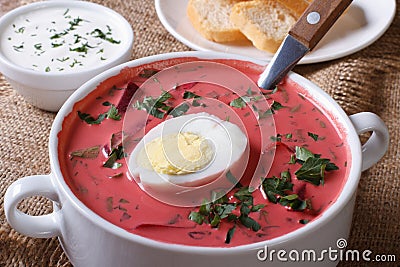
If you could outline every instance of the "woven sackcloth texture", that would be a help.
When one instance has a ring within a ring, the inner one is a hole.
[[[369,249],[375,254],[389,254],[396,255],[397,263],[340,262],[339,267],[356,266],[400,266],[400,126],[400,24],[399,7],[395,19],[385,34],[375,43],[359,52],[343,58],[327,62],[296,67],[295,71],[316,83],[333,97],[349,115],[363,111],[371,111],[380,116],[388,126],[391,138],[388,152],[380,162],[363,173],[358,189],[352,228],[347,248],[362,250]],[[12,88],[0,73],[0,236],[0,266],[71,266],[59,243],[57,238],[45,239],[29,238],[18,233],[9,226],[4,215],[3,199],[7,188],[12,182],[24,176],[50,173],[50,166],[48,152],[48,137],[55,114],[40,110],[26,103]],[[133,59],[160,53],[190,50],[171,35],[163,27],[156,14],[153,0],[97,0],[94,1],[120,12],[131,24],[135,33],[135,44],[131,54]],[[38,215],[50,212],[53,204],[47,199],[40,197],[33,197],[22,202],[19,209],[32,215]],[[0,0],[0,15],[19,6],[26,4],[31,0]],[[400,7],[400,0],[396,3]]]

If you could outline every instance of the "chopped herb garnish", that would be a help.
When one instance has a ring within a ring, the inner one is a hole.
[[[228,244],[230,243],[235,231],[236,227],[236,225],[235,225],[229,229],[226,236],[225,243]]]
[[[109,155],[107,160],[103,165],[103,167],[114,169],[117,169],[121,167],[122,165],[123,164],[116,161],[119,160],[125,157],[125,155],[122,144],[116,148],[113,148],[111,153]]]
[[[279,198],[279,204],[288,207],[293,210],[296,211],[301,211],[307,208],[308,206],[307,201],[305,200],[300,200],[298,195],[296,194],[290,194],[292,195],[287,195]]]
[[[230,102],[230,106],[238,108],[244,108],[246,105],[246,101],[241,97],[239,97],[235,99]]]
[[[63,43],[51,43],[53,49],[54,48],[59,47],[63,45]]]
[[[281,196],[286,196],[286,192],[288,191],[292,191],[293,189],[293,185],[291,182],[291,176],[289,172],[285,171],[281,173],[281,177],[279,178],[275,176],[271,178],[267,178],[263,180],[262,185],[263,191],[264,191],[266,195],[268,200],[273,203],[278,203],[278,197]]]
[[[287,207],[294,211],[301,211],[307,208],[311,208],[311,203],[307,200],[303,200],[296,194],[292,194],[293,186],[291,182],[291,176],[288,170],[281,173],[281,178],[275,177],[263,179],[262,188],[267,197],[269,201],[276,204],[278,203],[283,206]]]
[[[175,108],[170,111],[169,114],[174,117],[178,117],[186,113],[189,109],[189,105],[186,103],[184,103]]]
[[[298,163],[302,164],[301,168],[295,172],[297,179],[306,181],[316,185],[324,184],[324,179],[325,171],[330,171],[339,169],[338,167],[328,159],[322,158],[318,154],[314,154],[306,148],[302,147],[296,147],[296,158]]]
[[[63,36],[67,35],[68,33],[68,31],[64,31],[64,32],[54,34],[54,35],[49,38],[52,39],[57,39],[62,37]]]
[[[70,26],[69,30],[75,30],[76,25],[77,26],[81,26],[79,24],[84,20],[78,17],[76,18],[71,21],[69,21]]]
[[[273,101],[273,102],[269,110],[272,113],[270,114],[275,114],[275,111],[277,111],[283,108],[284,106],[280,103],[276,101]]]
[[[234,185],[237,187],[242,187],[242,186],[236,177],[232,174],[230,170],[228,170],[227,174],[226,172],[226,177],[228,180],[229,181]]]
[[[134,105],[132,106],[138,110],[144,110],[149,114],[157,118],[158,118],[162,119],[166,113],[172,109],[173,108],[165,104],[166,101],[172,97],[172,95],[166,91],[162,91],[164,92],[157,98],[154,98],[150,96],[145,97],[142,102],[137,101],[137,102],[133,104]]]
[[[64,58],[59,59],[61,58],[57,58],[56,60],[61,62],[65,62],[65,61],[69,60],[69,57],[62,57]]]
[[[98,154],[99,156],[100,146],[94,146],[92,147],[91,147],[84,149],[77,150],[70,153],[70,158],[72,159],[75,157],[91,159],[97,158]]]
[[[111,106],[107,113],[106,112],[106,117],[114,120],[121,120],[121,116],[118,112],[118,109],[113,105],[111,105]]]
[[[119,44],[121,41],[114,40],[112,37],[107,37],[107,34],[111,34],[111,32],[110,32],[106,34],[99,29],[97,28],[91,32],[91,35],[95,37],[95,38],[99,38],[107,41],[114,44]],[[109,29],[110,31],[110,28]]]
[[[23,34],[25,30],[25,27],[22,27],[18,28],[15,32],[15,33],[19,33]]]
[[[185,91],[183,95],[183,99],[192,99],[201,98],[200,96],[194,93],[189,91]]]
[[[299,222],[301,224],[306,224],[311,220],[304,219],[300,219]]]
[[[82,66],[82,63],[76,59],[74,59],[72,64],[68,65],[72,68],[75,67],[77,65]]]
[[[249,216],[251,212],[258,212],[266,206],[263,204],[254,205],[252,193],[250,192],[248,187],[240,187],[234,194],[235,202],[231,202],[225,193],[226,192],[215,192],[211,198],[213,201],[209,203],[205,202],[200,206],[198,211],[192,211],[189,215],[189,219],[199,224],[207,223],[214,228],[218,228],[223,221],[234,223],[233,227],[228,231],[225,243],[230,243],[231,239],[232,239],[236,224],[240,223],[242,225],[256,232],[261,229],[260,224]],[[238,216],[234,211],[240,211],[240,215]]]
[[[34,45],[34,48],[38,50],[41,50],[42,48],[42,44],[40,43],[38,43]]]
[[[308,132],[308,136],[309,136],[316,141],[318,141],[319,137],[318,135],[310,132]]]
[[[282,140],[282,135],[280,134],[275,135],[277,136],[270,136],[270,139],[275,142],[281,142]]]
[[[99,115],[96,119],[94,118],[89,114],[78,111],[78,115],[80,119],[84,121],[88,124],[99,124],[105,119],[106,115],[105,113]]]
[[[20,52],[21,52],[21,51],[24,47],[24,43],[20,44],[22,45],[16,46],[14,44],[13,48],[15,51]]]
[[[110,108],[107,112],[99,114],[97,118],[92,117],[91,115],[86,113],[82,113],[81,111],[78,111],[78,115],[80,119],[84,121],[88,124],[100,124],[103,120],[107,118],[115,120],[119,120],[121,119],[121,115],[118,113],[118,109],[113,105],[112,104]]]
[[[230,102],[230,106],[238,108],[242,108],[246,106],[246,103],[248,103],[252,101],[255,102],[261,99],[264,96],[259,95],[257,96],[253,96],[252,97],[253,93],[250,89],[248,89],[247,94],[251,94],[239,97],[235,99]]]
[[[73,48],[69,48],[69,52],[70,51],[81,53],[87,54],[88,50],[88,48],[94,48],[94,47],[89,45],[88,43],[83,43],[85,44],[81,44],[81,46]]]

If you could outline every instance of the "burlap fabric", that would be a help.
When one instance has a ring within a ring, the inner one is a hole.
[[[386,123],[389,129],[391,138],[389,150],[381,161],[363,174],[359,185],[351,235],[348,241],[348,249],[371,250],[375,254],[393,254],[398,259],[396,263],[341,262],[339,266],[400,266],[400,171],[399,166],[400,116],[400,20],[398,9],[395,20],[384,36],[367,48],[350,56],[329,62],[296,67],[295,71],[312,80],[331,95],[344,109],[349,114],[364,111],[370,111],[379,115]],[[6,221],[3,206],[3,198],[7,187],[18,178],[29,175],[49,173],[48,142],[49,131],[55,114],[40,110],[26,103],[10,86],[0,74],[0,187],[1,191],[0,210],[0,266],[71,266],[57,239],[36,239],[23,236],[12,229]],[[158,20],[152,0],[134,0],[128,1],[116,0],[95,1],[109,7],[124,15],[130,22],[135,32],[135,44],[131,58],[137,58],[166,52],[190,50],[167,32]],[[21,203],[21,210],[37,215],[51,211],[51,201],[35,196]],[[32,1],[26,0],[0,0],[0,15],[18,6]],[[400,7],[400,0],[396,2]]]

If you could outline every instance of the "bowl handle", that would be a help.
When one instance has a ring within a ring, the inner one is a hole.
[[[379,161],[383,157],[386,152],[388,148],[389,140],[389,133],[387,128],[383,121],[375,114],[370,112],[363,112],[355,114],[349,116],[356,130],[359,135],[368,132],[372,132],[372,134],[365,144],[362,147],[362,171],[363,171],[371,167]]]
[[[20,233],[29,236],[39,238],[47,238],[59,235],[60,231],[59,225],[60,219],[60,211],[54,211],[49,214],[38,216],[34,216],[28,215],[19,210],[17,207],[21,200],[25,198],[39,195],[44,196],[54,201],[58,202],[58,196],[52,183],[51,179],[51,175],[37,175],[33,176],[30,176],[19,179],[10,185],[5,193],[4,204],[6,218],[11,226]]]

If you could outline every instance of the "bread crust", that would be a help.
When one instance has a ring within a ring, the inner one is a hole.
[[[211,25],[207,17],[201,15],[199,8],[199,1],[204,3],[200,3],[202,8],[209,9],[213,7],[207,5],[207,1],[201,0],[190,0],[187,7],[187,15],[194,28],[204,37],[209,40],[220,43],[242,41],[247,39],[239,29],[232,24],[231,27],[221,27],[215,23]],[[236,0],[212,0],[215,1],[222,1],[229,5],[233,6],[240,1]],[[226,14],[226,18],[219,18],[222,19],[226,19],[226,21],[230,23],[229,14]],[[218,10],[208,10],[208,12],[218,12]],[[224,14],[221,15],[224,16]]]
[[[233,7],[230,15],[230,19],[253,44],[258,49],[272,53],[275,53],[291,27],[297,20],[291,11],[276,0],[253,0],[246,2],[238,3]]]
[[[270,52],[275,53],[291,27],[304,12],[312,0],[189,0],[187,8],[187,15],[194,28],[204,37],[211,41],[220,43],[235,42],[240,42],[249,39],[257,49]]]

